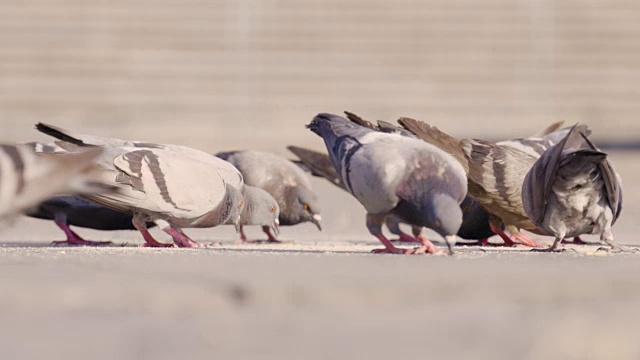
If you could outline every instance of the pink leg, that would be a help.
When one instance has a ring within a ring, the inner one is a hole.
[[[514,234],[514,237],[523,242],[524,245],[534,248],[538,248],[545,247],[545,245],[539,243],[530,238],[521,232],[520,234]]]
[[[146,243],[142,244],[142,247],[176,247],[176,245],[172,244],[168,244],[159,242],[153,238],[153,237],[149,232],[145,225],[138,224],[135,220],[135,217],[133,223],[133,224],[136,228],[142,235]]]
[[[433,254],[438,254],[442,253],[442,250],[441,250],[437,247],[428,239],[424,236],[420,234],[417,238],[417,240],[423,244],[423,247],[425,247],[426,253]]]
[[[244,230],[242,226],[239,226],[240,239],[236,242],[239,243],[246,243],[248,240],[244,232]]]
[[[83,239],[69,228],[65,217],[56,215],[56,219],[54,221],[59,228],[64,232],[68,239],[64,241],[53,241],[52,244],[57,245],[63,244],[75,246],[98,246],[112,244],[112,241],[88,241]]]
[[[201,245],[191,239],[185,234],[180,230],[169,227],[161,229],[168,234],[173,237],[175,243],[180,247],[192,248],[197,247],[202,247]]]
[[[383,234],[374,235],[382,242],[382,244],[386,247],[382,249],[377,249],[373,250],[373,253],[380,253],[403,254],[412,254],[429,253],[433,253],[434,249],[438,250],[431,242],[424,237],[420,236],[420,240],[423,244],[423,246],[417,248],[411,249],[403,249],[395,247]]]
[[[412,243],[416,242],[420,242],[419,240],[409,235],[404,232],[400,232],[399,237],[398,239],[394,239],[389,241],[396,242],[408,242]]]
[[[283,241],[276,239],[276,237],[271,233],[271,229],[267,226],[263,226],[263,231],[267,234],[268,238],[267,242],[270,243],[283,243]]]
[[[491,230],[502,238],[504,242],[504,244],[495,244],[495,246],[502,246],[511,247],[516,245],[516,244],[511,237],[507,236],[502,230],[496,227],[492,224],[490,224],[490,226]]]

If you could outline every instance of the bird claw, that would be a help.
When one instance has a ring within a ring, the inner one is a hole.
[[[292,240],[279,240],[274,238],[272,239],[268,239],[264,240],[258,239],[254,240],[240,239],[236,241],[236,244],[266,244],[264,243],[273,244],[292,244],[295,242]]]
[[[596,252],[600,251],[604,251],[610,253],[616,254],[621,253],[636,253],[640,251],[639,249],[635,248],[633,248],[633,249],[620,246],[614,246],[610,247],[599,247],[596,251]]]
[[[382,248],[380,249],[376,249],[372,250],[372,253],[378,254],[382,253],[395,254],[413,254],[415,249],[409,249],[393,248],[389,249],[387,248]]]
[[[81,239],[73,239],[75,240],[53,241],[51,242],[51,246],[57,246],[61,245],[72,246],[104,246],[111,245],[114,243],[110,241],[89,241]]]
[[[172,243],[168,244],[169,243],[163,243],[157,242],[152,244],[148,243],[144,243],[140,245],[141,247],[158,248],[175,248],[179,247],[177,245]]]
[[[390,249],[386,248],[376,249],[372,250],[372,252],[377,254],[381,253],[398,254],[409,254],[407,255],[416,254],[422,254],[429,253],[435,255],[440,255],[445,253],[441,250],[436,248],[434,249],[426,246],[417,247],[412,249],[404,249],[395,247]]]
[[[534,248],[529,251],[532,252],[536,252],[555,253],[562,253],[567,251],[567,249],[563,248],[553,248],[553,246],[549,246],[551,247],[543,248]]]

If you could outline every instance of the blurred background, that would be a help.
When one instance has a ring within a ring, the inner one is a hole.
[[[206,1],[202,0],[21,0],[5,0],[0,3],[0,121],[3,126],[1,141],[25,141],[42,138],[31,129],[34,122],[42,121],[97,134],[133,139],[186,144],[206,150],[253,148],[284,152],[284,144],[295,143],[321,148],[321,141],[302,127],[317,113],[350,110],[368,118],[393,120],[404,115],[432,122],[455,135],[493,139],[529,135],[555,120],[589,123],[599,143],[631,144],[638,140],[640,125],[636,118],[640,110],[640,4],[632,1],[443,1],[329,0],[325,1],[271,0]]]
[[[621,148],[640,147],[640,1],[375,0],[1,0],[0,13],[0,142],[47,140],[32,128],[38,120],[88,133],[137,140],[182,144],[210,151],[250,148],[286,153],[285,145],[294,144],[322,149],[322,141],[304,127],[316,113],[349,110],[370,119],[394,120],[404,115],[431,122],[453,135],[494,140],[531,135],[556,120],[588,123],[598,144]],[[137,249],[142,240],[138,232],[77,231],[89,239],[128,243],[128,248],[50,248],[50,242],[64,237],[52,222],[23,218],[0,232],[0,332],[2,358],[93,359],[203,359],[203,354],[241,359],[297,359],[358,358],[591,359],[639,359],[640,264],[637,255],[610,255],[585,246],[590,253],[534,254],[525,249],[467,249],[468,257],[372,256],[367,252],[379,245],[364,227],[364,209],[355,199],[322,180],[313,179],[323,210],[323,232],[308,224],[282,228],[281,238],[297,243],[258,247],[231,244],[238,236],[231,227],[185,231],[198,241],[216,244],[208,249]],[[639,245],[640,176],[636,151],[611,150],[611,158],[625,183],[625,208],[613,231],[619,244]],[[258,228],[249,228],[248,236],[261,236]],[[160,240],[169,241],[158,229],[151,230]]]

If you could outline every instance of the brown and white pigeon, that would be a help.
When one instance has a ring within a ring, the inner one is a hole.
[[[398,216],[406,223],[419,228],[428,227],[443,236],[451,252],[456,241],[456,235],[462,222],[462,213],[460,205],[466,195],[467,183],[464,170],[454,158],[436,147],[402,135],[384,133],[366,128],[337,115],[323,113],[316,116],[307,127],[323,139],[338,174],[348,190],[365,208],[367,212],[366,223],[370,233],[380,240],[385,247],[375,252],[400,253],[434,253],[439,250],[424,236],[418,236],[423,246],[413,249],[401,249],[394,246],[382,233],[382,224],[389,215]]]
[[[556,237],[554,243],[546,251],[557,251],[560,243],[565,237],[575,237],[585,234],[598,234],[615,252],[622,249],[614,242],[612,227],[620,214],[622,206],[622,195],[620,181],[605,153],[601,152],[587,137],[585,125],[576,125],[570,129],[562,141],[546,150],[529,171],[524,181],[522,193],[524,209],[530,218],[542,234]]]
[[[484,208],[491,214],[490,224],[494,232],[500,235],[506,243],[511,243],[516,239],[527,245],[534,247],[542,246],[519,231],[523,229],[536,232],[536,227],[530,220],[523,207],[521,191],[524,178],[537,159],[537,157],[512,146],[495,144],[487,141],[467,139],[459,140],[424,122],[408,118],[402,118],[397,121],[405,128],[414,133],[423,140],[440,148],[454,156],[462,165],[468,178],[468,190],[470,195]],[[512,237],[508,237],[502,230],[502,225],[508,233],[512,233]]]
[[[146,246],[174,246],[157,242],[147,230],[146,222],[153,222],[172,237],[177,246],[186,247],[200,246],[183,233],[182,228],[203,228],[212,227],[229,222],[238,223],[243,206],[243,193],[244,184],[240,172],[230,164],[199,150],[177,145],[165,145],[142,142],[137,142],[79,134],[45,124],[39,123],[37,129],[60,140],[57,144],[66,150],[88,147],[98,147],[104,151],[97,161],[101,171],[100,181],[118,188],[119,192],[112,194],[95,194],[87,195],[88,199],[115,210],[133,214],[132,224],[144,237]]]
[[[31,145],[24,144],[18,145],[6,145],[0,145],[0,220],[7,220],[37,205],[48,197],[64,194],[87,193],[113,191],[112,187],[95,182],[92,173],[95,168],[93,161],[103,152],[99,149],[84,149],[78,152],[63,154],[39,154],[34,151]]]
[[[315,224],[317,228],[321,231],[321,218],[317,195],[312,188],[309,176],[295,164],[286,158],[268,152],[245,150],[240,151],[221,152],[215,155],[233,165],[242,173],[245,184],[263,189],[276,199],[280,209],[279,220],[280,226],[288,226],[308,222]],[[269,242],[279,242],[273,234],[268,226],[264,226],[263,230],[267,234]]]

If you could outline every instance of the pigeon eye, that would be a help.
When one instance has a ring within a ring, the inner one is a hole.
[[[308,211],[309,209],[309,205],[306,203],[303,204],[304,209]]]
[[[242,201],[240,201],[238,205],[239,210],[240,209],[244,206],[244,202]]]
[[[274,213],[276,210],[275,206],[272,206],[270,210],[271,213]]]

